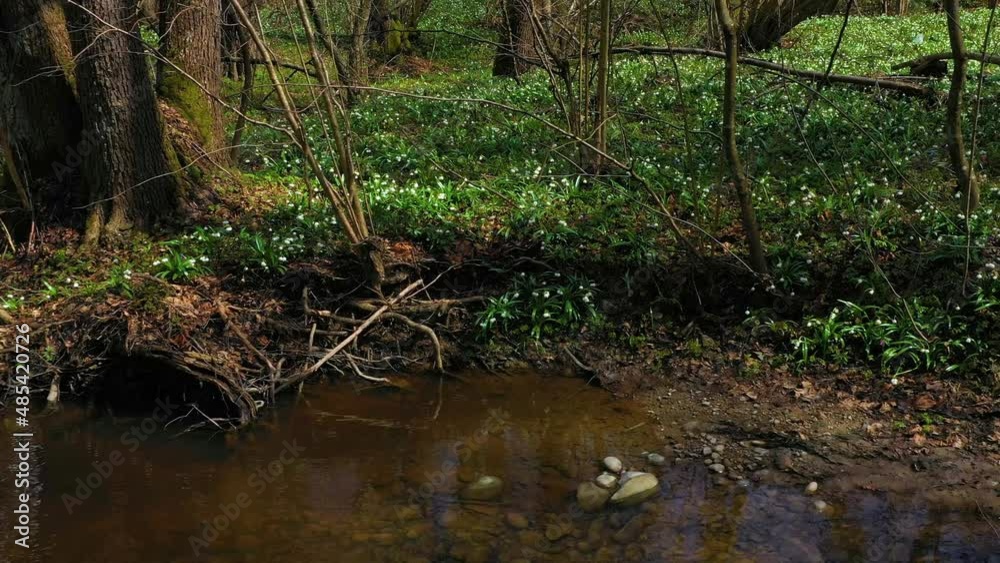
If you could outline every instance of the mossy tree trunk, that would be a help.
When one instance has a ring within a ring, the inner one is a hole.
[[[214,162],[228,161],[221,108],[216,99],[220,95],[222,79],[222,13],[220,0],[162,0],[161,29],[166,30],[163,40],[163,53],[179,70],[169,65],[161,65],[161,75],[158,80],[160,96],[171,105],[177,108],[200,134],[202,146]]]
[[[8,164],[8,170],[16,170],[24,184],[31,186],[44,179],[57,179],[55,183],[62,186],[71,184],[80,155],[73,155],[81,139],[81,118],[74,91],[72,52],[61,0],[1,0],[0,5],[0,126],[5,148],[14,156],[14,162]]]
[[[89,202],[84,244],[91,247],[108,235],[116,235],[131,229],[145,229],[176,210],[180,189],[178,174],[179,168],[168,141],[150,75],[150,68],[138,35],[138,16],[134,3],[127,0],[79,0],[80,7],[69,7],[70,33],[76,56],[75,73],[84,128],[96,139],[95,146],[83,163],[84,176],[89,187]],[[112,26],[126,32],[113,31]]]

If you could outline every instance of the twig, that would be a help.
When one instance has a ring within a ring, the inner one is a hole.
[[[993,523],[990,517],[985,512],[980,504],[977,499],[976,503],[978,510],[984,519],[991,528],[998,538],[1000,538],[1000,532],[997,528]]]
[[[368,381],[376,382],[381,383],[391,383],[391,381],[387,378],[369,376],[363,373],[357,365],[353,358],[348,355],[348,361],[351,366],[356,374],[360,377]]]
[[[443,371],[443,362],[442,349],[440,341],[435,332],[431,327],[415,321],[401,314],[390,312],[384,314],[385,317],[397,320],[416,330],[420,331],[426,334],[433,344],[435,349],[435,356],[434,365],[436,370]]]
[[[584,364],[569,350],[568,346],[564,346],[563,350],[576,365],[581,369],[588,372],[594,373],[596,370],[593,368]]]
[[[355,341],[365,329],[369,327],[394,305],[405,298],[423,285],[423,280],[417,280],[405,288],[370,316],[350,335],[343,340],[335,347],[327,352],[321,359],[311,366],[289,378],[277,388],[276,392],[280,392],[289,386],[302,381],[315,372],[333,357]]]

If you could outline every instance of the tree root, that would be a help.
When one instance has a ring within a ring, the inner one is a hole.
[[[329,350],[322,358],[312,365],[290,376],[275,388],[275,393],[281,392],[288,387],[306,379],[336,355],[342,351],[355,341],[365,329],[373,324],[393,306],[407,297],[424,285],[423,280],[417,280],[409,285],[388,301],[365,320],[346,338],[341,341],[337,346]]]
[[[159,346],[148,346],[133,350],[133,354],[145,358],[158,361],[192,377],[198,381],[206,383],[216,388],[227,402],[239,410],[239,426],[247,424],[256,416],[258,407],[243,381],[239,369],[234,373],[234,365],[224,364],[214,356],[209,354],[190,351],[182,352]]]
[[[303,309],[307,316],[314,316],[324,318],[340,324],[358,327],[369,324],[373,317],[378,313],[381,318],[394,320],[426,335],[434,347],[434,368],[438,371],[444,371],[443,348],[440,340],[433,328],[406,316],[413,314],[429,314],[433,315],[449,313],[452,309],[470,304],[483,302],[485,298],[481,296],[451,299],[429,300],[414,300],[404,303],[397,297],[392,303],[383,299],[358,299],[347,303],[346,305],[371,314],[367,321],[336,314],[331,311],[311,308],[309,304],[309,287],[304,287],[303,292]],[[391,303],[393,312],[382,310]]]

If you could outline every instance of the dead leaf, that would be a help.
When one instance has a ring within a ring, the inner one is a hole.
[[[914,408],[919,411],[925,411],[929,410],[933,408],[937,405],[937,400],[928,394],[922,394],[915,399],[914,404]]]
[[[926,443],[927,439],[925,435],[921,433],[913,434],[912,440],[916,446],[920,447]]]

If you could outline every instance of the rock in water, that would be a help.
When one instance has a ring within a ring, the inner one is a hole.
[[[514,528],[519,530],[529,528],[529,521],[523,514],[511,512],[506,515],[506,520],[509,525]]]
[[[496,477],[487,475],[481,477],[464,487],[460,493],[460,497],[467,500],[489,501],[498,498],[502,492],[503,488],[503,481]]]
[[[665,457],[659,454],[655,453],[650,453],[647,456],[647,461],[653,465],[660,466],[665,465],[666,461]]]
[[[579,485],[577,491],[577,500],[582,509],[587,512],[595,512],[601,510],[613,493],[591,482],[584,482]]]
[[[618,481],[618,477],[613,474],[605,472],[595,478],[595,483],[602,488],[607,489],[613,489],[616,485]]]
[[[812,482],[811,482],[806,486],[805,491],[808,494],[813,494],[817,492],[818,490],[818,483],[814,481]]]
[[[634,477],[645,474],[645,472],[635,471],[625,471],[621,476],[619,485],[624,485],[627,481]]]
[[[659,492],[659,486],[657,478],[653,475],[648,473],[641,473],[629,479],[610,499],[611,503],[617,505],[628,506],[637,504],[654,496]]]
[[[603,464],[607,470],[613,473],[619,473],[623,470],[623,465],[621,461],[617,457],[609,456],[603,459]]]

